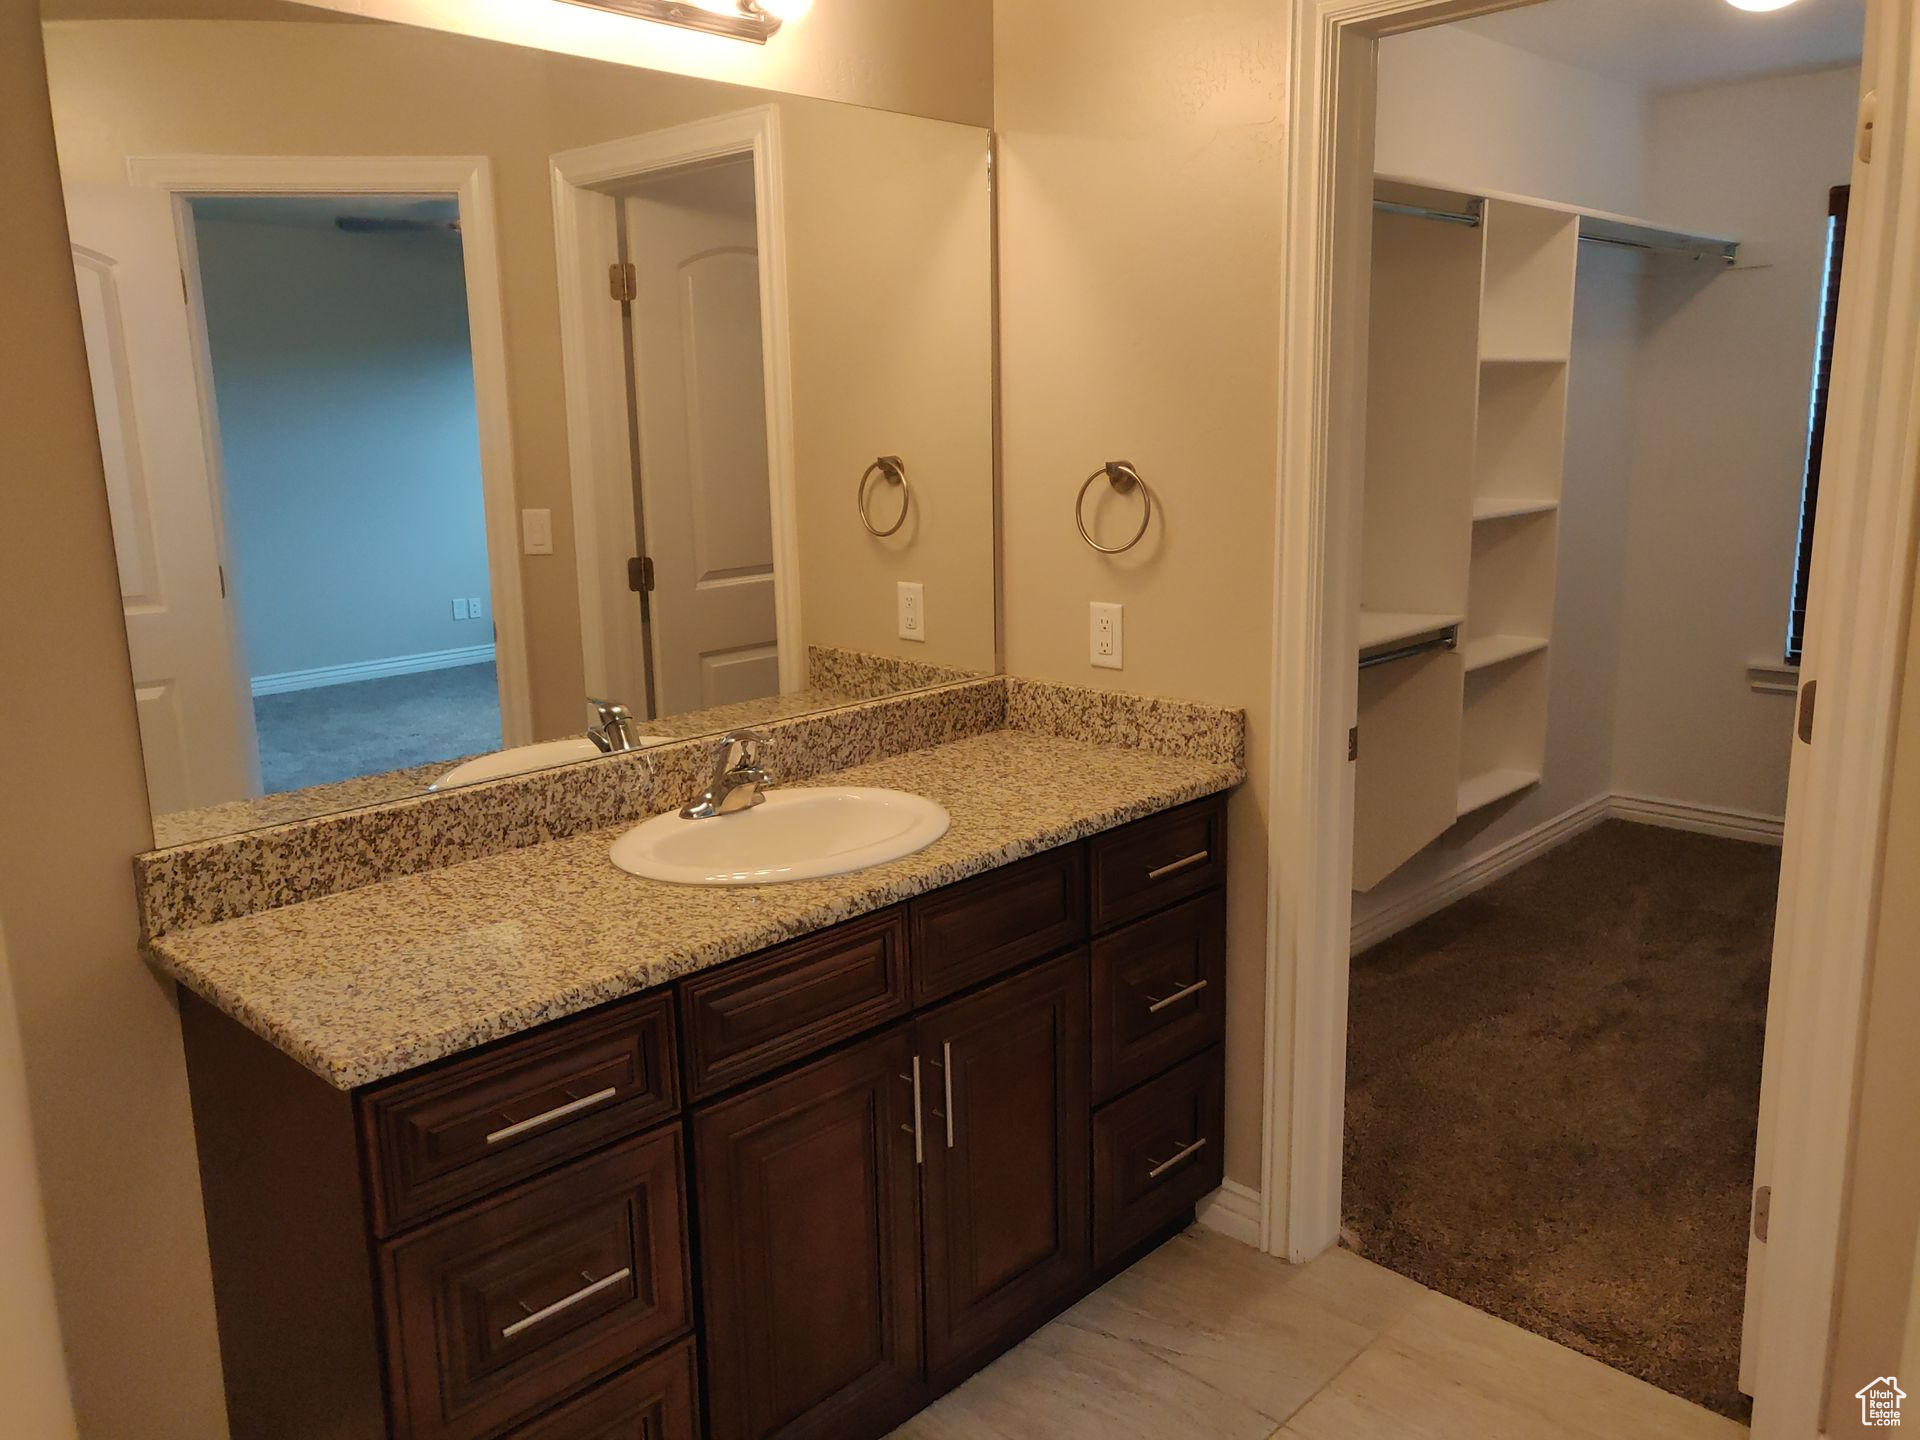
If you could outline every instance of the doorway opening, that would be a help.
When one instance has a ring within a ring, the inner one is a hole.
[[[1845,1118],[1872,887],[1829,861],[1837,846],[1870,868],[1891,689],[1859,656],[1899,644],[1878,615],[1902,588],[1904,506],[1860,400],[1826,442],[1862,459],[1824,498],[1808,620],[1808,662],[1850,699],[1809,746],[1810,689],[1784,661],[1830,186],[1852,179],[1864,7],[1851,7],[1851,56],[1801,55],[1768,72],[1648,80],[1640,119],[1577,122],[1604,84],[1526,28],[1584,9],[1578,46],[1631,31],[1638,6],[1322,3],[1299,8],[1288,252],[1276,655],[1276,762],[1302,768],[1278,798],[1271,1015],[1268,1186],[1286,1195],[1286,1250],[1307,1259],[1337,1235],[1390,1248],[1421,1199],[1393,1189],[1430,1165],[1417,1146],[1450,1138],[1479,1157],[1448,1156],[1460,1192],[1485,1183],[1502,1122],[1517,1146],[1573,1148],[1539,1163],[1563,1194],[1535,1228],[1578,1232],[1582,1177],[1604,1190],[1607,1148],[1549,1112],[1630,1120],[1620,1153],[1640,1165],[1659,1144],[1734,1144],[1715,1164],[1725,1254],[1751,1251],[1746,1295],[1714,1380],[1726,1411],[1731,1346],[1746,1350],[1738,1388],[1763,1389],[1756,1434],[1806,1433],[1820,1401]],[[1618,1267],[1427,1211],[1490,1282],[1618,1280]],[[1836,397],[1907,321],[1857,297],[1882,279],[1870,262],[1840,305]],[[1367,1142],[1368,1085],[1398,1066],[1407,1080],[1385,1108],[1426,1107],[1427,1135],[1375,1129],[1376,1204],[1356,1215],[1352,1142]],[[1753,47],[1684,43],[1675,26],[1739,22],[1737,10],[1650,14],[1655,63],[1750,61]],[[1700,1029],[1708,1018],[1746,1039],[1736,1106],[1750,1139],[1699,1099],[1717,1063]],[[1474,70],[1469,37],[1548,65],[1496,125],[1483,122],[1500,89]],[[1412,126],[1389,121],[1395,46],[1448,51],[1414,74]],[[1576,1059],[1611,1048],[1630,1057],[1591,1113]],[[1396,1002],[1402,1051],[1361,1046],[1361,1004]],[[1770,1123],[1794,1178],[1792,1234],[1769,1207]],[[1622,164],[1553,164],[1556,142],[1618,137]],[[1449,1078],[1491,1091],[1507,1112],[1438,1102]],[[1787,117],[1751,93],[1774,84],[1823,92]],[[1871,763],[1843,776],[1832,747],[1856,726]],[[1427,345],[1395,378],[1378,327],[1399,325],[1403,355]],[[1396,475],[1374,425],[1414,430]],[[1808,184],[1768,184],[1782,166],[1820,172]],[[1791,755],[1795,822],[1780,859]],[[1682,1315],[1655,1342],[1691,1346]],[[1606,193],[1643,165],[1638,196]],[[1805,190],[1805,215],[1767,214]],[[1309,857],[1331,834],[1338,858]]]
[[[500,749],[502,729],[472,356],[457,201],[450,195],[216,195],[187,199],[211,388],[229,600],[237,617],[259,749],[262,794],[271,795]]]

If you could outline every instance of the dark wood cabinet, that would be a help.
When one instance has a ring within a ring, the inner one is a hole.
[[[1088,1273],[1088,1009],[1085,953],[1077,952],[935,1009],[916,1024],[916,1046],[923,1064],[923,1239],[928,1369],[937,1382],[999,1350],[1057,1309]]]
[[[709,1383],[707,1411],[713,1440],[768,1436],[844,1438],[864,1433],[870,1417],[908,1413],[921,1387],[921,1333],[912,1050],[909,1029],[902,1026],[696,1113],[693,1127]]]
[[[1183,1224],[1222,1175],[1225,805],[1215,796],[1026,858],[879,911],[354,1092],[341,1092],[190,994],[180,999],[234,1440],[876,1440]]]
[[[479,1440],[523,1420],[689,1328],[692,1301],[683,1253],[684,1195],[679,1127],[673,1126],[575,1163],[477,1208],[425,1227],[382,1252],[388,1308],[390,1388],[396,1433],[406,1440]]]

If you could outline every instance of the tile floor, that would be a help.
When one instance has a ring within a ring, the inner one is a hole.
[[[1338,1249],[1303,1267],[1291,1267],[1197,1227],[1177,1238],[1060,1317],[896,1432],[895,1440],[1158,1440],[1187,1435],[1239,1440],[1725,1440],[1745,1435],[1745,1427]]]

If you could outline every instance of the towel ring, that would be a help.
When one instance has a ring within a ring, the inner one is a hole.
[[[876,538],[886,538],[896,533],[905,522],[912,504],[911,490],[902,461],[896,456],[881,456],[868,466],[861,478],[857,493],[857,507],[860,519],[865,529]],[[898,485],[902,492],[902,506],[898,517],[891,526],[884,529],[876,527],[868,512],[869,485],[876,473],[892,484]]]
[[[1153,504],[1152,492],[1131,462],[1114,461],[1107,463],[1087,477],[1076,499],[1075,520],[1080,537],[1095,551],[1109,555],[1122,553],[1131,549],[1144,537],[1152,518]],[[1129,539],[1120,545],[1110,547],[1100,544],[1091,534],[1084,517],[1084,506],[1088,490],[1104,475],[1116,493],[1124,494],[1137,486],[1142,500],[1142,513],[1139,527]]]

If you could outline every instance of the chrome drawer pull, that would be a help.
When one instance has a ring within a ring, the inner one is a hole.
[[[510,1340],[529,1329],[628,1279],[632,1273],[630,1267],[623,1267],[617,1271],[590,1283],[569,1295],[546,1306],[503,1328],[501,1332],[501,1339]]]
[[[594,1093],[576,1098],[542,1113],[486,1134],[485,1143],[490,1146],[518,1137],[532,1130],[546,1126],[615,1097],[618,1092],[616,1086],[609,1086]]]
[[[924,1164],[924,1148],[921,1119],[922,1113],[921,1058],[916,1054],[912,1060],[911,1075],[903,1074],[898,1078],[911,1082],[913,1099],[913,1119],[911,1125],[903,1124],[901,1130],[912,1135],[914,1141],[916,1166]]]
[[[1154,1164],[1148,1173],[1148,1179],[1155,1179],[1200,1151],[1207,1143],[1206,1137],[1202,1137],[1181,1149],[1165,1161]]]
[[[1203,978],[1184,987],[1169,995],[1152,1001],[1148,1007],[1148,1013],[1153,1014],[1197,994],[1208,987],[1209,981]]]
[[[1148,881],[1157,880],[1181,872],[1210,861],[1210,851],[1204,849],[1195,853],[1150,870],[1146,873]]]

